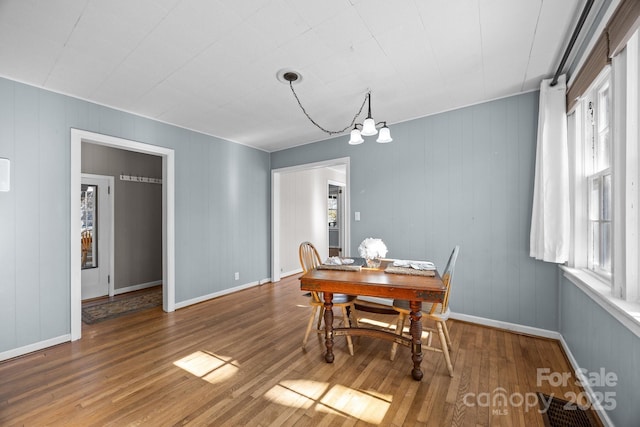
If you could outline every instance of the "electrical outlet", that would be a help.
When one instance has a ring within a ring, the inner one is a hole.
[[[234,278],[235,280],[239,280],[239,272],[235,272]]]

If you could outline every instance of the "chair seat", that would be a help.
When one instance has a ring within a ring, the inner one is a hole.
[[[452,345],[447,326],[447,321],[450,316],[449,303],[449,294],[453,277],[454,268],[457,258],[459,250],[459,246],[455,246],[451,254],[441,277],[446,290],[442,302],[434,303],[423,302],[421,307],[422,319],[434,320],[436,329],[431,329],[438,334],[442,348],[431,347],[431,335],[429,335],[427,345],[422,347],[424,349],[443,353],[447,367],[450,376],[453,377],[453,367],[449,353]],[[410,314],[410,302],[406,300],[393,300],[393,307],[398,313],[398,318],[396,326],[396,334],[402,335],[405,321]],[[394,341],[391,351],[390,359],[394,360],[398,344]]]
[[[423,315],[436,320],[447,321],[450,316],[450,310],[448,306],[443,314],[442,311],[442,305],[438,303],[436,309],[433,314],[429,314],[433,306],[433,303],[427,302],[422,302],[422,310]],[[405,300],[393,300],[393,307],[398,311],[404,311],[408,314],[410,311],[410,305],[409,301]]]
[[[355,306],[356,296],[336,293],[334,293],[332,300],[334,307],[338,308],[342,311],[344,327],[349,327],[352,323],[358,328],[358,321]],[[312,290],[310,304],[313,309],[310,316],[301,348],[305,349],[308,337],[313,325],[317,312],[317,325],[316,329],[320,330],[324,315],[325,310],[324,303],[324,294]],[[305,273],[315,268],[321,264],[320,256],[312,243],[308,242],[302,242],[299,247],[299,253],[300,265]],[[346,339],[350,354],[353,356],[353,343],[350,335],[346,335]]]
[[[334,292],[332,302],[334,304],[350,303],[354,301],[357,297],[357,296],[342,294],[335,294]],[[324,298],[323,294],[322,296],[321,294],[321,298]]]

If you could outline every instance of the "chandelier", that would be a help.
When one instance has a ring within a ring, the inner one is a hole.
[[[294,71],[289,71],[281,70],[278,74],[278,79],[283,82],[288,82],[291,90],[300,108],[305,115],[317,128],[330,135],[341,134],[351,128],[349,144],[353,145],[357,145],[364,142],[363,136],[372,136],[378,134],[377,143],[388,143],[392,141],[390,130],[387,126],[385,121],[376,123],[371,114],[371,91],[367,92],[360,108],[353,118],[350,124],[339,130],[330,130],[326,129],[320,125],[307,113],[293,87],[294,82],[299,82],[301,78],[300,74]],[[363,123],[356,123],[357,119],[361,114],[365,104],[368,104],[368,114]]]

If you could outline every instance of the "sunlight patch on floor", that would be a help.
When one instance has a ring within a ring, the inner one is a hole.
[[[369,325],[374,326],[380,328],[387,329],[393,332],[397,331],[396,330],[396,325],[389,323],[377,321],[372,319],[364,318],[359,318],[358,321],[361,324]],[[422,336],[421,340],[428,339],[430,335],[430,330],[423,327]],[[408,336],[410,335],[410,330],[408,326],[403,327],[403,335]]]
[[[300,408],[310,408],[314,403],[325,391],[329,387],[328,383],[306,380],[284,380],[265,393],[265,397],[272,402],[291,407]]]
[[[330,388],[328,383],[308,380],[283,380],[265,393],[264,397],[271,402],[294,408],[309,408],[316,404],[316,411],[356,418],[365,422],[377,424],[382,421],[391,404],[392,396],[373,391],[359,390],[340,385],[336,385]]]
[[[204,351],[197,351],[174,362],[174,365],[210,383],[214,384],[219,383],[228,379],[235,375],[239,369],[237,362],[231,358],[217,355]]]
[[[358,318],[358,322],[361,324],[370,325],[385,329],[393,330],[397,329],[396,328],[395,324],[388,323],[386,322],[382,322],[375,320],[367,318]]]
[[[382,421],[391,404],[392,395],[385,395],[383,399],[379,393],[374,394],[366,391],[362,391],[339,385],[335,385],[322,398],[319,405],[317,406],[317,410],[323,412],[328,408],[332,411],[336,411],[369,423],[378,424]]]

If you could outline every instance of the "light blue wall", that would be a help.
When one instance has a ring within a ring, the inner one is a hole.
[[[0,78],[0,156],[11,159],[11,192],[0,194],[0,337],[0,353],[70,333],[69,209],[70,192],[70,128],[76,128],[175,149],[176,203],[176,303],[270,277],[270,161],[268,153],[83,101]],[[240,281],[234,281],[234,272],[240,272]]]
[[[640,426],[640,339],[569,280],[563,277],[560,282],[560,325],[559,330],[570,348],[580,367],[590,373],[599,375],[602,369],[617,376],[616,386],[595,385],[591,388],[603,398],[609,393],[615,393],[604,400],[603,405],[609,405],[613,402],[614,409],[607,412],[615,426]]]
[[[349,147],[346,136],[272,153],[272,169],[349,156],[351,160],[351,212],[361,211],[361,221],[356,222],[351,218],[351,247],[355,249],[365,237],[381,237],[387,245],[390,257],[431,259],[443,267],[454,244],[461,245],[451,302],[452,310],[461,313],[556,331],[558,327],[557,278],[555,265],[536,261],[529,257],[529,236],[536,144],[538,91],[397,124],[391,127],[393,142],[385,145],[375,143],[375,137],[368,137],[363,145]]]

